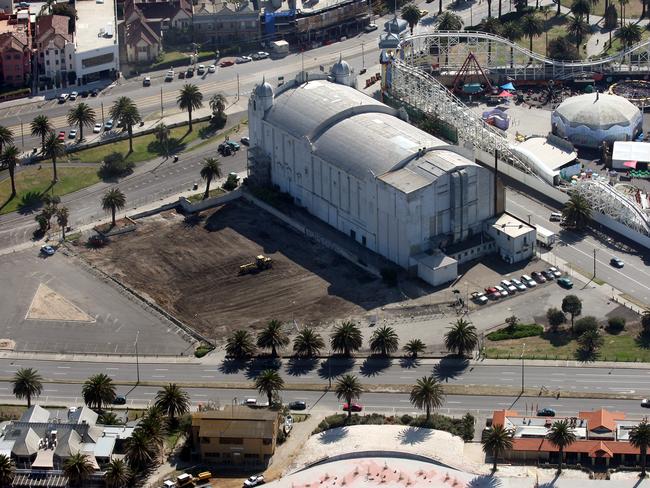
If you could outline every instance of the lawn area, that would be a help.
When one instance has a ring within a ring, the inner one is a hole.
[[[216,197],[222,195],[226,193],[223,189],[219,188],[214,188],[209,191],[208,198],[211,198]],[[191,203],[195,203],[199,202],[203,200],[204,191],[200,193],[194,194],[188,197],[188,199]]]
[[[539,36],[533,38],[533,51],[546,56],[546,35],[549,43],[553,40],[567,35],[566,24],[568,24],[568,20],[566,15],[555,16],[554,14],[550,14],[547,20],[544,20],[544,17],[538,14],[544,23],[544,32]],[[526,36],[516,41],[519,45],[528,49],[529,47],[529,40]],[[585,36],[582,42],[584,45],[587,41],[589,36]],[[575,45],[573,39],[569,36],[570,41]],[[583,55],[583,51],[581,49],[581,56]]]
[[[166,51],[164,52],[161,60],[151,64],[151,69],[156,70],[160,66],[165,66],[170,63],[175,62],[181,60],[185,60],[187,65],[189,66],[190,55],[194,53],[191,51],[187,51],[173,50],[171,51]],[[209,50],[207,51],[199,51],[198,56],[204,59],[207,57],[214,57],[214,51]]]
[[[8,203],[7,200],[11,192],[11,184],[9,178],[0,182],[0,205],[4,205],[0,210],[0,215],[18,210],[23,206],[31,206],[39,200],[42,193],[50,188],[52,176],[51,165],[49,161],[41,163],[42,170],[37,165],[16,173],[16,186],[18,195]],[[58,167],[58,174],[59,180],[53,188],[53,194],[61,196],[91,185],[100,181],[96,167],[81,168],[77,167]]]
[[[642,11],[642,5],[641,0],[630,0],[628,4],[625,7],[625,14],[627,18],[638,18]],[[592,15],[600,16],[604,15],[605,5],[605,0],[598,0],[597,3],[592,3]],[[573,2],[570,0],[561,0],[562,6],[569,8]],[[620,14],[620,4],[617,2],[615,2],[616,7],[619,14]]]
[[[612,34],[612,45],[605,50],[603,54],[613,54],[622,50],[622,44],[620,40],[616,37],[614,31]],[[642,41],[650,39],[650,31],[646,29],[642,29]]]

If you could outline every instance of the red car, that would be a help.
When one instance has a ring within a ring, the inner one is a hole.
[[[219,65],[221,67],[226,67],[231,66],[235,64],[234,61],[230,60],[223,60],[225,61],[221,61]]]
[[[64,141],[66,136],[66,132],[64,131],[60,131],[58,134],[57,139],[60,141]]]
[[[501,297],[501,293],[494,287],[487,287],[484,289],[486,296],[487,294],[489,298],[493,299],[497,299]]]
[[[348,403],[344,403],[343,406],[343,411],[346,411],[350,410],[352,412],[361,412],[363,409],[362,405],[361,405],[357,403],[353,403],[349,406],[348,407]]]

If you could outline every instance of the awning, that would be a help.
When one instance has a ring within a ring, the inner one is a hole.
[[[37,452],[36,458],[32,464],[32,469],[53,469],[53,461],[54,449],[44,449]]]
[[[637,163],[637,161],[626,161],[622,164],[626,167],[627,167],[631,168],[636,169]]]
[[[513,95],[513,94],[505,90],[504,90],[497,96],[500,97],[512,97]]]
[[[513,91],[516,89],[512,82],[509,82],[499,87],[504,90],[509,90]]]

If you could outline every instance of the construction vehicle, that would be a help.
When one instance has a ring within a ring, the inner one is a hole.
[[[240,275],[249,273],[255,270],[263,270],[268,269],[272,267],[272,259],[263,255],[257,255],[255,262],[247,263],[239,267],[239,273]]]

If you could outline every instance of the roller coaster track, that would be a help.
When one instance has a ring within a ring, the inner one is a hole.
[[[521,79],[558,79],[571,77],[582,73],[623,74],[650,74],[650,40],[643,41],[615,54],[585,60],[569,61],[553,59],[529,50],[505,38],[489,33],[474,31],[435,31],[428,33],[413,35],[403,40],[401,47],[403,55],[413,63],[437,64],[441,72],[458,70],[471,50],[483,67],[493,73],[499,73]]]

